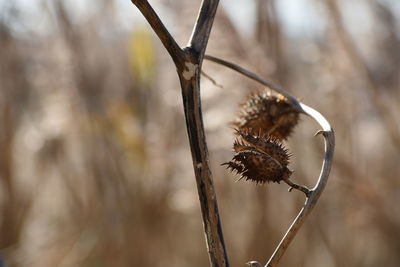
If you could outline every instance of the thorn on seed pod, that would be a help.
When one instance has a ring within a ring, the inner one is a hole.
[[[232,160],[221,165],[227,165],[227,168],[238,173],[241,177],[240,179],[250,180],[258,184],[263,184],[267,182],[279,182],[290,177],[292,173],[288,168],[289,160],[290,156],[287,150],[283,146],[277,138],[267,136],[254,134],[249,131],[245,131],[237,130],[238,137],[236,139],[233,146],[234,151],[236,152]]]
[[[274,95],[264,90],[251,94],[248,98],[246,102],[242,104],[240,113],[238,118],[235,122],[231,123],[240,130],[248,129],[250,131],[255,134],[263,134],[271,136],[279,140],[286,140],[289,136],[299,121],[299,113],[292,105],[287,98],[280,94]]]

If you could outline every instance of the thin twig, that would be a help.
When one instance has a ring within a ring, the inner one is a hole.
[[[219,88],[223,89],[224,87],[220,84],[213,78],[202,70],[201,73],[204,77],[208,79],[213,85]]]
[[[283,179],[284,182],[290,186],[289,192],[293,191],[292,190],[292,189],[296,189],[303,192],[306,196],[306,197],[310,197],[309,196],[311,192],[308,188],[302,185],[297,184],[293,182],[290,179],[286,178],[288,179]]]
[[[298,111],[302,112],[302,110],[299,105],[299,102],[294,96],[271,81],[257,74],[251,72],[238,65],[219,58],[208,55],[205,55],[204,58],[205,59],[232,69],[242,74],[247,77],[260,83],[285,96],[289,101]]]
[[[325,143],[325,153],[321,171],[317,183],[309,192],[306,201],[301,210],[284,236],[266,265],[266,267],[272,267],[276,266],[283,255],[317,202],[325,187],[328,180],[332,162],[335,144],[335,139],[334,132],[328,121],[317,111],[306,105],[300,102],[285,90],[274,84],[272,82],[237,65],[211,56],[205,56],[206,59],[230,68],[270,88],[287,97],[295,106],[299,111],[313,118],[322,128],[322,129],[319,133],[323,135]]]

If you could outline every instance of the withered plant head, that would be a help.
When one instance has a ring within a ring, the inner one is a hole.
[[[240,130],[246,129],[254,134],[262,134],[271,136],[279,140],[283,140],[287,139],[298,122],[299,118],[299,112],[290,103],[287,98],[279,94],[278,95],[274,95],[265,90],[262,90],[249,96],[246,102],[242,104],[240,114],[237,120],[233,124]]]
[[[290,156],[287,150],[283,146],[277,138],[261,135],[257,135],[245,130],[243,131],[237,129],[238,136],[234,143],[233,148],[236,153],[231,161],[223,164],[229,169],[236,172],[241,175],[241,179],[249,180],[261,184],[268,182],[278,182],[289,178],[292,173],[288,168],[289,160]]]

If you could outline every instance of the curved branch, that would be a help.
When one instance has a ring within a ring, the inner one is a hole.
[[[275,84],[271,81],[257,74],[251,72],[245,69],[238,65],[219,58],[208,55],[205,55],[204,58],[205,59],[213,62],[227,67],[238,72],[247,77],[264,85],[281,94],[285,96],[289,101],[299,112],[303,112],[302,108],[300,106],[300,102],[291,94],[285,90]]]
[[[310,194],[302,208],[276,249],[266,265],[266,267],[272,267],[276,266],[306,219],[314,207],[323,191],[327,183],[332,163],[335,144],[335,139],[334,132],[330,125],[320,113],[312,108],[300,103],[300,104],[304,111],[304,113],[310,116],[318,122],[323,129],[317,133],[323,135],[325,143],[325,153],[321,171],[317,182],[313,189],[310,190]]]
[[[309,191],[305,202],[301,210],[284,236],[266,265],[266,267],[272,267],[276,266],[306,219],[314,207],[323,191],[327,183],[332,163],[335,144],[335,138],[333,129],[329,123],[319,112],[297,100],[297,99],[285,90],[276,85],[272,82],[237,65],[221,59],[206,55],[204,58],[232,69],[272,89],[288,98],[290,101],[298,111],[311,117],[322,127],[322,130],[317,133],[323,135],[325,143],[325,153],[321,171],[315,186]]]

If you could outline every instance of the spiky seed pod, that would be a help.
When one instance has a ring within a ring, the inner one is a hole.
[[[242,140],[247,143],[251,146],[258,150],[268,154],[279,162],[283,166],[288,166],[289,162],[290,155],[288,150],[284,147],[280,141],[274,137],[268,136],[253,135],[248,131],[244,131],[238,132]],[[235,152],[239,152],[236,149]],[[235,142],[234,145],[235,148]]]
[[[278,95],[274,95],[264,90],[250,95],[247,101],[242,105],[239,117],[233,124],[240,130],[248,129],[250,131],[255,134],[259,133],[277,138],[275,139],[283,140],[287,139],[298,122],[299,118],[299,113],[290,103],[287,98],[279,94]]]
[[[236,153],[231,161],[230,161],[222,165],[227,165],[227,168],[240,174],[242,179],[253,181],[262,184],[268,182],[279,182],[290,177],[292,173],[288,168],[289,160],[290,156],[279,140],[270,137],[254,135],[248,132],[238,130],[238,138],[235,140],[233,148]]]

